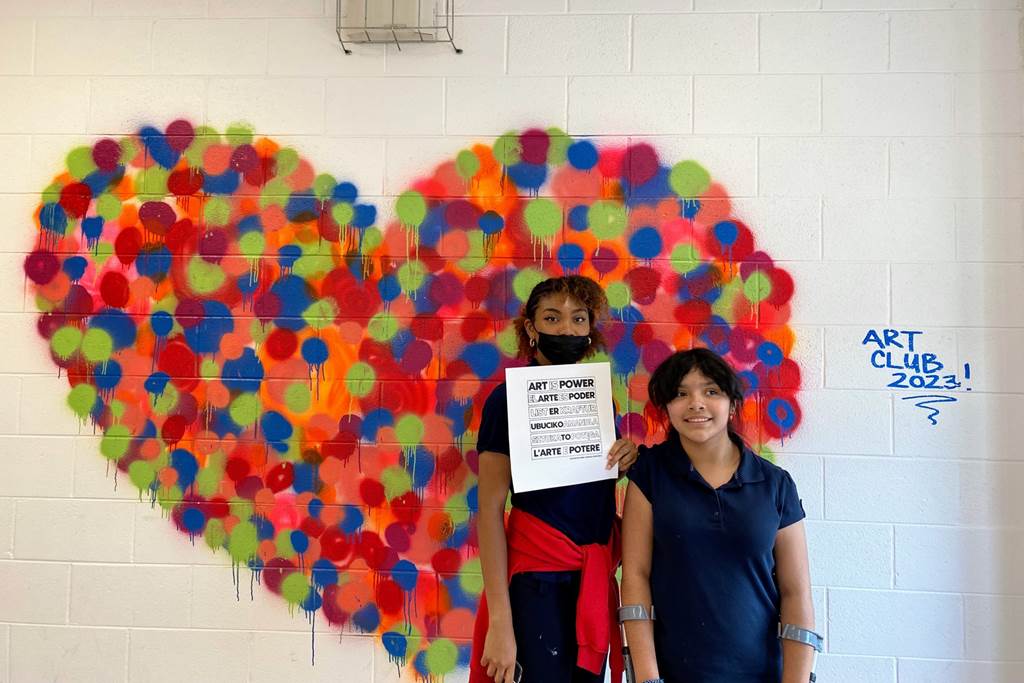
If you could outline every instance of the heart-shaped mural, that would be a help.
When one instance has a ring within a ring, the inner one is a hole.
[[[484,399],[508,367],[519,364],[511,322],[534,283],[551,274],[582,273],[603,282],[614,312],[605,329],[622,431],[640,442],[658,439],[655,416],[645,411],[647,374],[673,349],[703,344],[723,353],[741,370],[748,386],[745,437],[763,450],[798,426],[800,373],[790,356],[794,338],[788,323],[792,278],[755,246],[752,231],[733,215],[727,192],[694,160],[668,164],[647,143],[604,147],[554,130],[526,130],[460,151],[396,198],[392,224],[380,228],[375,206],[361,202],[355,185],[317,171],[296,151],[238,126],[219,132],[177,120],[162,131],[148,126],[121,140],[105,139],[69,151],[66,169],[45,189],[36,216],[39,242],[24,263],[40,312],[37,328],[70,385],[69,408],[103,432],[100,450],[185,533],[260,574],[264,585],[292,605],[340,627],[379,634],[389,656],[424,677],[441,676],[468,661],[473,614],[482,586],[475,536],[476,484],[475,433]]]

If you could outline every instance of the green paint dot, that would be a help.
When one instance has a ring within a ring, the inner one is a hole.
[[[313,185],[314,194],[319,200],[324,201],[330,199],[333,194],[334,189],[337,183],[335,178],[329,174],[319,174],[315,179]]]
[[[710,176],[707,170],[695,161],[687,160],[675,164],[669,174],[669,183],[674,192],[681,198],[686,199],[697,198],[707,190],[710,184]]]
[[[459,525],[468,522],[470,518],[470,513],[466,499],[465,494],[461,493],[450,496],[448,501],[445,502],[444,509],[449,516],[453,525]]]
[[[166,198],[169,193],[167,187],[167,181],[170,171],[155,164],[142,170],[140,173],[142,179],[140,185],[141,189],[138,193],[140,199],[147,201],[160,201]]]
[[[278,176],[265,184],[260,194],[260,208],[264,209],[272,205],[276,205],[283,208],[286,206],[291,193],[291,189],[289,185]]]
[[[233,561],[240,564],[246,564],[256,553],[258,545],[258,537],[256,528],[250,521],[241,521],[235,525],[231,531],[228,543],[228,551]]]
[[[367,326],[367,330],[370,335],[375,341],[382,342],[390,340],[397,333],[399,326],[397,321],[391,313],[385,311],[374,315],[371,319]]]
[[[124,401],[113,399],[108,402],[108,407],[113,417],[118,420],[123,418],[127,407]]]
[[[445,638],[441,638],[434,640],[428,647],[425,655],[427,670],[433,675],[438,676],[442,676],[454,670],[458,660],[458,650],[453,642]]]
[[[121,149],[121,153],[119,161],[121,165],[127,166],[138,153],[139,147],[134,138],[126,137],[120,140],[119,144]]]
[[[332,207],[331,212],[333,218],[339,226],[345,226],[349,225],[354,217],[354,210],[351,204],[344,202],[339,202]]]
[[[90,328],[83,337],[81,346],[83,355],[88,362],[93,363],[99,363],[109,359],[113,351],[113,342],[112,338],[108,332],[100,328]]]
[[[254,319],[250,322],[249,329],[249,333],[254,343],[258,345],[264,342],[272,329],[272,326],[264,323],[258,319]]]
[[[246,392],[240,394],[232,400],[229,406],[229,414],[232,420],[240,426],[247,427],[255,423],[260,415],[261,405],[258,395],[254,393]]]
[[[617,238],[624,233],[627,223],[626,209],[622,204],[608,200],[597,200],[590,207],[587,214],[588,225],[593,235],[601,240],[609,240]]]
[[[632,299],[630,287],[626,282],[612,282],[606,288],[606,293],[610,307],[614,309],[623,309],[630,305]]]
[[[67,168],[71,176],[77,180],[82,180],[97,169],[97,168],[92,156],[92,148],[87,146],[73,148],[66,157]]]
[[[536,285],[546,279],[546,275],[537,269],[528,267],[519,271],[513,278],[513,290],[516,297],[520,302],[525,302],[528,300],[530,293]]]
[[[474,273],[484,268],[488,262],[487,254],[485,248],[485,240],[483,232],[477,229],[465,231],[465,234],[468,242],[467,255],[458,261],[458,267],[466,273]]]
[[[119,424],[113,424],[105,431],[100,443],[100,451],[103,456],[110,460],[118,460],[126,453],[130,445],[131,433],[127,426]]]
[[[116,219],[119,217],[122,210],[122,203],[115,195],[108,193],[103,193],[97,198],[96,209],[98,215],[108,221]]]
[[[535,237],[543,239],[554,236],[562,226],[562,213],[560,208],[553,200],[546,198],[537,198],[530,201],[527,205],[524,212],[524,218],[531,234]]]
[[[93,262],[100,269],[114,252],[113,245],[107,241],[100,241],[96,246],[93,252]]]
[[[521,150],[518,133],[514,131],[510,131],[497,138],[492,149],[494,156],[498,163],[504,166],[512,166],[519,162],[521,157]]]
[[[461,587],[467,594],[474,595],[479,595],[483,589],[483,582],[479,558],[472,558],[464,563],[460,569],[459,574],[459,582]]]
[[[297,151],[292,148],[281,148],[275,156],[277,172],[278,176],[282,178],[289,175],[297,169],[299,165],[300,157]]]
[[[71,325],[67,325],[58,329],[51,338],[50,345],[53,352],[59,359],[66,360],[78,350],[83,340],[83,334],[79,328]]]
[[[229,501],[229,510],[231,515],[241,520],[247,520],[253,513],[254,509],[254,505],[252,501],[235,497]]]
[[[459,152],[456,158],[456,169],[461,178],[468,181],[476,175],[480,167],[480,160],[473,151],[467,149]]]
[[[266,245],[265,239],[262,233],[258,231],[250,231],[243,234],[238,242],[240,253],[248,259],[253,260],[258,258],[262,255]]]
[[[334,259],[331,249],[331,242],[316,237],[313,242],[301,244],[303,255],[295,263],[292,270],[295,275],[308,279],[325,275],[334,268]]]
[[[395,426],[396,437],[401,445],[406,448],[410,448],[419,445],[422,440],[424,432],[424,426],[422,420],[417,416],[413,414],[404,414],[397,422]]]
[[[675,246],[672,251],[670,257],[670,261],[673,269],[678,273],[685,274],[697,267],[700,263],[699,255],[694,246],[689,243],[680,243]]]
[[[128,472],[130,480],[135,487],[140,490],[149,490],[156,478],[156,470],[153,462],[143,460],[135,460],[129,465]]]
[[[199,376],[204,379],[208,380],[220,377],[221,371],[219,363],[215,360],[211,358],[206,358],[201,363],[199,371]]]
[[[70,392],[67,399],[68,404],[77,415],[83,419],[88,416],[95,404],[97,396],[97,391],[95,387],[88,383],[84,382],[74,386]]]
[[[205,497],[211,497],[217,493],[225,470],[226,458],[224,452],[218,450],[208,455],[205,464],[197,473],[196,482],[197,489],[200,494]]]
[[[362,254],[369,254],[379,247],[384,242],[383,233],[377,228],[372,226],[362,231],[360,249]]]
[[[310,304],[303,312],[302,317],[312,329],[322,329],[333,325],[339,311],[334,299],[329,297],[323,299],[319,299]]]
[[[281,582],[281,594],[291,605],[298,605],[305,601],[309,593],[310,587],[306,578],[302,572],[292,572]]]
[[[745,297],[752,303],[760,303],[770,296],[772,289],[771,280],[764,274],[758,270],[752,273],[744,283],[743,289]]]
[[[229,143],[235,146],[246,144],[251,144],[253,140],[253,129],[251,125],[245,122],[236,122],[229,125],[226,130],[225,137]]]
[[[401,223],[405,226],[418,227],[427,215],[427,204],[422,194],[414,190],[408,190],[400,195],[396,201],[396,212]]]
[[[176,387],[172,384],[168,383],[164,388],[163,392],[158,396],[150,395],[150,404],[153,411],[159,415],[167,415],[176,407],[179,399],[179,393]]]
[[[45,204],[48,203],[55,203],[59,201],[63,185],[56,183],[52,183],[43,190],[41,194],[41,202]]]
[[[547,157],[547,162],[551,165],[559,165],[564,163],[567,159],[567,151],[573,140],[563,131],[556,127],[546,129],[550,139]]]
[[[397,272],[397,278],[401,290],[408,295],[418,290],[423,284],[426,278],[427,270],[423,263],[417,260],[413,260],[407,262],[400,266]]]
[[[217,518],[212,518],[207,521],[203,536],[204,543],[211,549],[216,550],[222,548],[227,538],[227,534],[221,520]]]
[[[209,262],[198,256],[192,256],[186,268],[186,274],[189,287],[194,293],[205,295],[213,293],[222,287],[226,279],[226,274],[220,266]]]
[[[215,227],[228,225],[230,223],[231,211],[231,207],[227,200],[221,197],[212,197],[207,199],[204,205],[204,219],[209,226]]]
[[[497,335],[497,344],[500,351],[508,357],[513,357],[517,355],[518,351],[518,339],[513,326],[509,325]]]
[[[285,403],[290,411],[297,414],[304,413],[310,408],[312,399],[311,392],[307,384],[301,381],[291,383],[285,391]]]
[[[291,542],[291,529],[283,529],[275,536],[275,547],[277,555],[281,557],[288,558],[293,557],[296,553],[295,549]]]
[[[370,394],[374,387],[376,379],[376,375],[374,369],[368,364],[361,361],[356,361],[347,371],[345,377],[345,385],[350,394],[357,397],[362,398]]]
[[[410,473],[403,468],[398,466],[391,466],[386,468],[382,471],[380,480],[385,489],[385,495],[388,500],[392,500],[412,490],[412,481]]]

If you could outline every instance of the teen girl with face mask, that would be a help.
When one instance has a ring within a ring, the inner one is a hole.
[[[506,386],[502,384],[494,389],[484,405],[477,447],[479,454],[479,499],[478,532],[485,593],[481,600],[474,636],[470,683],[547,683],[597,683],[604,680],[604,665],[611,640],[617,632],[614,619],[614,573],[619,560],[613,539],[616,479],[513,494],[507,530],[504,520],[506,498],[511,488]],[[515,326],[521,355],[540,365],[577,363],[603,346],[603,339],[595,321],[607,314],[608,300],[598,283],[580,275],[547,279],[534,287]],[[607,467],[623,473],[636,461],[638,450],[629,439],[618,439],[608,452]]]

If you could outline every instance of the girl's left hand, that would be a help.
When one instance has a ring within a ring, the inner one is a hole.
[[[606,469],[610,469],[617,465],[618,469],[620,475],[624,474],[636,461],[638,457],[638,447],[629,438],[621,438],[614,442],[609,452],[606,465]]]

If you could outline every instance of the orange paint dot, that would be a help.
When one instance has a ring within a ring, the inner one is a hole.
[[[204,152],[203,159],[203,169],[207,174],[214,175],[220,175],[229,169],[233,149],[230,145],[217,144],[208,146]]]

